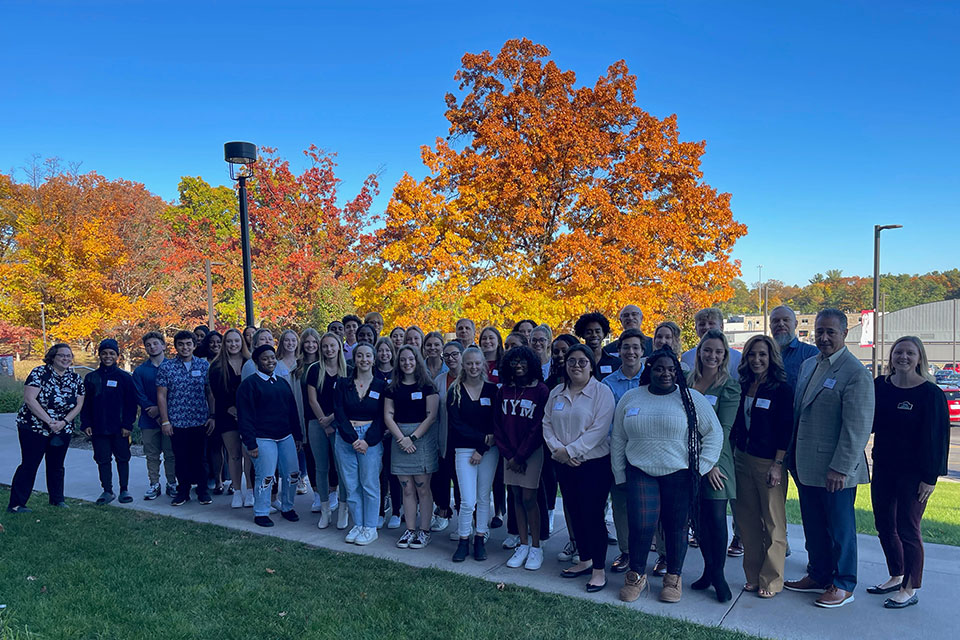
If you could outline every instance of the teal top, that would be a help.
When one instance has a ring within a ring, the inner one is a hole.
[[[738,411],[741,392],[741,388],[738,382],[728,377],[723,384],[710,387],[703,394],[713,407],[723,430],[723,441],[720,456],[716,465],[726,477],[723,490],[715,490],[705,477],[702,486],[702,496],[706,499],[723,500],[736,499],[735,469],[730,440],[730,434]]]

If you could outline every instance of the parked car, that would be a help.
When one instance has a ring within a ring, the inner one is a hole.
[[[935,381],[938,385],[945,386],[943,385],[960,387],[960,372],[942,370],[935,373]]]
[[[960,363],[947,363],[943,366],[943,370],[952,371],[956,371],[960,372]]]
[[[950,386],[943,389],[947,399],[949,416],[951,423],[960,423],[960,386]]]

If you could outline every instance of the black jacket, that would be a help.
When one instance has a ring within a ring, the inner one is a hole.
[[[131,375],[117,366],[107,368],[102,366],[84,376],[84,404],[81,410],[81,424],[83,429],[91,428],[95,435],[120,435],[122,430],[132,431],[137,415],[137,392]]]
[[[793,391],[788,383],[774,381],[761,385],[758,389],[751,408],[751,425],[748,433],[746,428],[745,413],[745,404],[749,385],[742,385],[740,402],[730,437],[732,446],[753,456],[765,459],[774,459],[777,450],[788,450],[792,437],[794,416],[793,405]]]

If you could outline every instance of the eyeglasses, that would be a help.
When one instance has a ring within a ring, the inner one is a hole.
[[[547,338],[543,337],[537,338],[538,337],[533,337],[529,340],[533,344],[546,344],[547,342]]]
[[[566,365],[570,367],[578,368],[587,368],[590,364],[590,360],[584,358],[580,359],[566,359]]]
[[[462,355],[458,352],[447,352],[442,354],[442,357],[446,359],[456,359],[460,357]]]

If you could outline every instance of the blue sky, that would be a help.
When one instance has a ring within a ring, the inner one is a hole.
[[[381,211],[404,170],[421,177],[420,146],[446,134],[443,94],[457,89],[453,79],[463,52],[498,51],[506,39],[525,36],[548,47],[561,68],[576,70],[579,83],[592,84],[611,62],[623,58],[638,79],[638,104],[656,116],[677,115],[682,139],[708,141],[703,167],[708,184],[733,194],[733,214],[750,229],[734,250],[748,282],[755,282],[759,263],[766,278],[804,284],[814,273],[837,267],[847,274],[868,275],[872,269],[872,225],[901,223],[904,229],[884,233],[883,271],[916,273],[957,267],[960,123],[960,4],[953,2],[598,2],[368,3],[357,9],[349,2],[6,2],[0,6],[0,53],[6,65],[0,83],[0,170],[17,169],[34,154],[82,162],[81,169],[142,182],[153,192],[172,200],[180,175],[200,175],[214,184],[228,183],[221,144],[237,138],[276,148],[300,167],[300,151],[312,143],[337,153],[344,194],[354,194],[365,175],[382,168],[382,192],[374,206]]]

